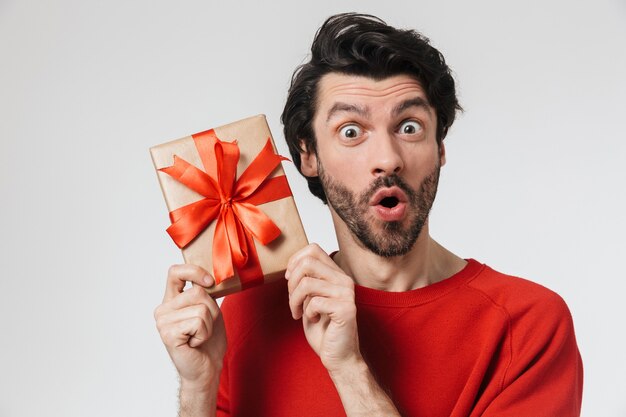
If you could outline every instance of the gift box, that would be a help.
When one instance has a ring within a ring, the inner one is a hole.
[[[308,244],[306,236],[281,163],[285,158],[277,155],[270,131],[264,115],[259,115],[149,148],[170,216],[172,225],[166,230],[181,249],[185,262],[203,267],[215,277],[216,285],[206,290],[215,298],[284,277],[288,260],[294,253]]]

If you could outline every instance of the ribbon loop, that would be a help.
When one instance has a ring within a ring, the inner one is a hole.
[[[281,234],[280,230],[265,213],[255,206],[249,203],[240,203],[233,206],[233,210],[238,218],[250,234],[264,245],[266,245],[275,239]]]

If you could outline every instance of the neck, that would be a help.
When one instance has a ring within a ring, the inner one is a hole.
[[[440,281],[453,275],[462,269],[466,265],[466,261],[452,253],[440,245],[430,237],[428,229],[428,221],[424,226],[416,242],[407,254],[389,258],[379,256],[362,246],[350,232],[342,221],[335,221],[335,225],[339,247],[339,251],[334,258],[335,262],[359,285],[380,290],[398,292],[420,288]]]

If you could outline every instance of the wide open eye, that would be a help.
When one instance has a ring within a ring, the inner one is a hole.
[[[362,132],[362,129],[358,126],[354,124],[344,125],[340,130],[340,135],[344,138],[351,140],[355,139],[361,136]]]
[[[412,135],[419,133],[422,129],[422,127],[418,122],[411,120],[407,120],[402,123],[399,127],[399,133],[403,134]]]

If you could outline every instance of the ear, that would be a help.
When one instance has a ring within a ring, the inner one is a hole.
[[[310,177],[314,177],[318,176],[317,161],[317,155],[313,152],[305,150],[304,141],[301,141],[300,144],[301,171],[305,176]]]
[[[445,146],[442,140],[439,146],[439,151],[440,167],[444,166],[446,162],[446,159]]]

